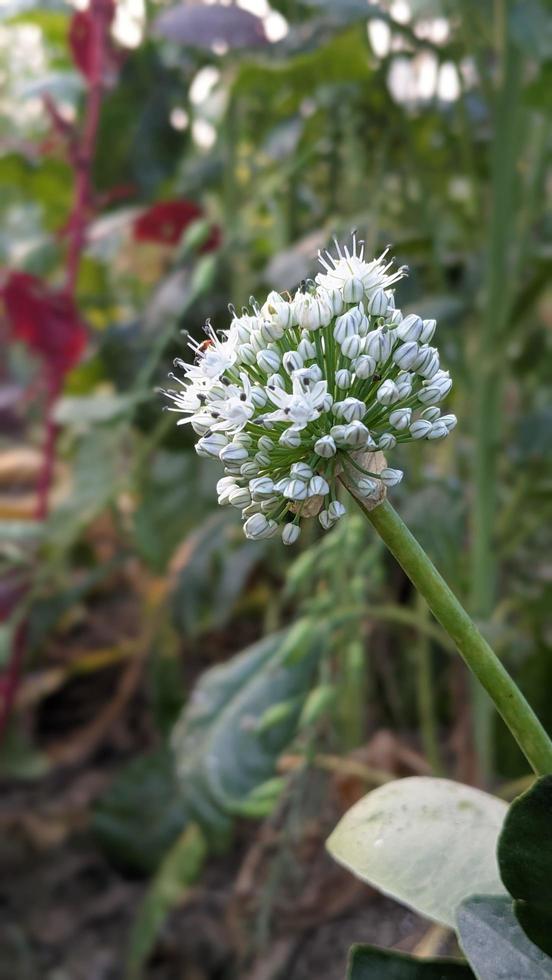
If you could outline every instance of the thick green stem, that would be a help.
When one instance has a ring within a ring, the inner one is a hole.
[[[472,547],[470,612],[483,620],[489,619],[494,608],[497,576],[497,551],[495,537],[495,522],[497,510],[497,467],[501,443],[502,407],[506,359],[497,357],[497,351],[502,349],[511,299],[511,284],[514,279],[512,264],[512,243],[516,238],[516,192],[519,179],[519,157],[525,113],[521,99],[522,85],[522,55],[519,48],[508,35],[504,0],[500,0],[496,7],[498,17],[497,30],[502,70],[494,107],[495,131],[491,156],[491,204],[486,269],[486,309],[478,334],[478,357],[474,360],[473,429],[475,438],[474,495],[472,513]],[[476,743],[482,777],[488,777],[492,768],[492,707],[482,691],[474,688],[473,708]]]
[[[355,495],[354,486],[350,489],[357,502],[416,588],[426,601],[434,616],[450,636],[466,663],[488,694],[536,773],[541,775],[552,773],[552,742],[521,692],[424,551],[387,499],[371,510]]]

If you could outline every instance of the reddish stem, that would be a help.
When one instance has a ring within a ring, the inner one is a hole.
[[[49,510],[49,497],[54,475],[55,462],[58,427],[54,420],[54,409],[56,400],[59,393],[58,384],[50,383],[48,392],[46,408],[45,438],[43,448],[42,464],[37,483],[37,502],[35,514],[37,520],[46,520]]]
[[[86,242],[86,232],[93,201],[92,168],[101,108],[104,70],[110,27],[113,14],[112,0],[90,0],[91,56],[91,68],[88,80],[88,90],[84,121],[79,142],[70,146],[70,158],[75,174],[73,205],[67,226],[68,244],[66,263],[65,289],[70,297],[74,297],[81,258]],[[43,452],[43,462],[37,485],[37,497],[36,518],[43,521],[48,516],[50,491],[53,482],[58,429],[53,417],[55,402],[59,392],[59,383],[49,379],[46,412],[46,431]],[[27,621],[23,620],[16,629],[8,665],[0,679],[0,737],[4,733],[18,689],[25,652],[27,629]],[[9,618],[10,608],[5,618]]]
[[[81,255],[86,242],[86,231],[93,198],[91,172],[102,103],[104,67],[109,30],[112,17],[112,8],[110,0],[91,0],[90,6],[91,56],[87,103],[81,139],[76,151],[74,163],[76,176],[72,211],[68,223],[68,246],[65,288],[70,295],[74,295]]]

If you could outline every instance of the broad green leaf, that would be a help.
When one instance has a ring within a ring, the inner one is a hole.
[[[209,670],[201,677],[173,733],[173,746],[178,774],[186,803],[194,817],[211,836],[225,835],[231,828],[231,813],[254,789],[274,775],[276,759],[294,735],[302,702],[309,689],[318,659],[321,642],[320,636],[309,621],[303,620],[290,629],[261,640],[227,663]],[[258,732],[258,722],[271,706],[295,698],[298,706],[265,732]]]
[[[200,873],[207,855],[207,844],[197,824],[190,824],[181,834],[166,855],[146,894],[132,927],[128,960],[128,972],[129,980],[140,977],[147,959],[153,948],[160,929],[169,912],[184,901],[191,885],[195,882]]]
[[[413,777],[386,784],[364,797],[345,814],[327,842],[328,850],[336,860],[369,884],[432,919],[454,927],[455,912],[459,904],[475,891],[501,895],[505,892],[497,870],[496,844],[507,808],[504,802],[478,790],[448,780],[425,777]]]
[[[121,771],[96,805],[93,815],[93,829],[102,846],[114,864],[127,870],[145,874],[152,873],[187,822],[187,812],[175,779],[172,756],[165,747],[156,752],[136,758]]]
[[[460,907],[457,913],[457,927],[461,946],[479,980],[549,980],[552,976],[552,959],[530,941],[518,923],[509,897],[476,895],[467,899]]]
[[[408,955],[367,945],[357,945],[350,948],[349,959],[348,980],[473,980],[474,975],[467,964],[449,959],[420,960]]]
[[[511,804],[498,843],[498,859],[502,880],[515,901],[514,910],[520,922],[530,939],[552,956],[552,776],[545,776],[537,781],[530,789]]]

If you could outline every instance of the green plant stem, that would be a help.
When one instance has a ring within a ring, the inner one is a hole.
[[[428,605],[432,613],[451,638],[468,666],[491,698],[535,772],[540,775],[552,773],[552,742],[521,692],[424,551],[391,505],[387,500],[371,509],[351,491],[356,501]]]
[[[519,48],[509,36],[504,0],[499,0],[495,7],[497,43],[502,68],[499,87],[494,98],[495,130],[491,153],[491,201],[485,284],[486,306],[478,336],[478,355],[475,360],[473,426],[475,444],[474,465],[474,492],[472,514],[471,586],[470,608],[471,614],[484,621],[490,618],[495,602],[497,574],[497,551],[495,538],[497,505],[497,468],[501,442],[502,406],[507,359],[496,354],[503,348],[513,279],[511,258],[512,242],[516,237],[516,190],[519,180],[519,157],[523,112],[521,99],[522,81],[522,56]],[[481,776],[488,780],[493,764],[492,725],[492,706],[480,688],[472,687],[475,740]]]

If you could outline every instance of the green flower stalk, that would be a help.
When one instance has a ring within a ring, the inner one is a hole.
[[[230,328],[216,333],[209,322],[204,343],[190,342],[195,362],[176,361],[184,376],[175,379],[181,387],[164,392],[172,402],[171,409],[184,415],[177,424],[190,423],[197,434],[196,452],[222,461],[225,475],[217,482],[218,500],[241,510],[245,536],[258,540],[280,534],[284,544],[293,544],[300,535],[302,520],[317,517],[323,529],[329,529],[346,511],[337,494],[339,482],[347,486],[493,700],[536,772],[552,771],[552,744],[522,695],[428,558],[386,499],[387,491],[403,479],[402,471],[388,466],[386,456],[399,443],[444,440],[456,425],[455,415],[441,413],[440,405],[453,385],[448,373],[441,368],[438,348],[431,346],[437,321],[404,314],[395,306],[393,286],[406,273],[403,268],[393,271],[386,252],[370,262],[365,260],[364,247],[353,232],[351,247],[336,245],[336,255],[319,255],[323,271],[313,280],[303,282],[294,297],[271,292],[261,307],[254,301],[238,315],[232,306]]]

